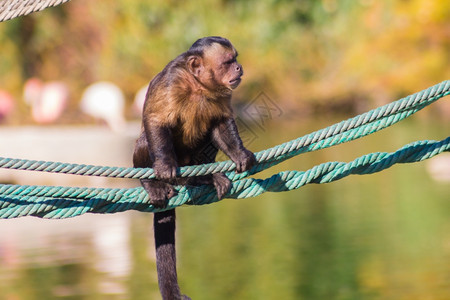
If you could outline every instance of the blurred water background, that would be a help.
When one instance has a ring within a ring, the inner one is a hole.
[[[111,166],[130,166],[134,141],[139,134],[143,87],[174,57],[188,48],[197,38],[209,35],[224,35],[235,44],[245,71],[244,80],[233,96],[241,134],[249,150],[259,151],[293,139],[388,102],[418,91],[450,78],[450,2],[417,0],[403,1],[217,1],[99,1],[73,0],[66,4],[0,24],[0,156]],[[251,199],[225,200],[213,205],[178,208],[178,257],[180,282],[183,292],[198,299],[450,299],[450,157],[443,154],[426,162],[398,166],[374,175],[352,176],[326,185],[310,185],[293,192],[267,194]],[[59,299],[159,299],[153,250],[151,214],[128,212],[110,215],[87,215],[65,220],[45,220],[34,218],[0,220],[0,300]],[[349,161],[369,152],[392,151],[412,141],[426,139],[441,140],[449,135],[450,106],[445,98],[411,118],[381,132],[357,141],[297,157],[257,175],[262,179],[282,170],[304,170],[326,161]],[[0,170],[0,183],[101,187],[134,187],[140,184],[136,181]]]

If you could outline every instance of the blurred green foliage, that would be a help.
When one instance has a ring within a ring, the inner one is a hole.
[[[11,91],[17,98],[21,97],[23,81],[33,75],[48,80],[63,80],[69,84],[72,95],[71,104],[76,105],[85,86],[97,80],[109,80],[119,85],[125,92],[131,102],[135,92],[150,81],[171,59],[188,48],[198,38],[209,35],[220,35],[229,38],[240,52],[240,62],[244,65],[245,75],[243,85],[237,90],[236,99],[247,102],[263,90],[283,104],[286,110],[314,112],[317,107],[345,107],[350,110],[362,109],[360,102],[378,105],[427,87],[450,77],[450,2],[445,0],[413,0],[407,1],[341,0],[301,1],[278,0],[250,1],[229,0],[179,1],[172,0],[130,1],[125,0],[103,1],[73,0],[66,4],[24,17],[0,23],[0,87]]]

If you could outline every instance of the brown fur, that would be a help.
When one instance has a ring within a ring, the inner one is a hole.
[[[159,79],[162,81],[153,90],[149,88],[146,101],[144,108],[144,115],[148,116],[148,120],[160,126],[174,127],[181,126],[181,144],[193,147],[199,139],[203,137],[211,126],[212,121],[224,118],[229,118],[233,116],[231,105],[231,90],[222,88],[218,90],[210,90],[199,82],[187,69],[179,68],[175,74],[170,75],[176,78],[166,78],[165,74],[161,75]],[[167,88],[163,81],[171,81],[169,88]],[[212,63],[210,57],[206,56],[209,60],[204,59],[205,63]],[[215,84],[216,79],[213,74],[209,76]]]
[[[157,179],[143,179],[141,183],[149,195],[150,203],[156,207],[165,207],[167,202],[176,192],[171,184],[211,184],[215,186],[218,198],[224,197],[231,185],[229,179],[221,173],[187,179],[176,178],[177,167],[187,165],[213,162],[219,148],[236,163],[236,171],[241,172],[247,170],[255,163],[255,155],[244,147],[238,133],[231,107],[232,90],[239,85],[243,73],[242,66],[236,62],[237,52],[228,40],[218,37],[208,37],[199,40],[186,52],[180,55],[171,62],[150,82],[144,106],[142,132],[136,144],[133,160],[135,167],[153,167]],[[190,299],[186,296],[181,296],[177,281],[175,251],[175,210],[155,213],[154,223],[158,278],[160,288],[163,299]]]
[[[149,119],[160,126],[175,127],[179,124],[181,128],[181,136],[182,134],[181,144],[191,147],[195,145],[198,139],[204,136],[210,127],[213,120],[232,117],[232,110],[230,104],[230,98],[217,99],[213,101],[209,100],[203,92],[193,92],[188,85],[187,87],[174,87],[175,90],[162,97],[149,97],[148,106]],[[176,98],[170,94],[177,94]]]

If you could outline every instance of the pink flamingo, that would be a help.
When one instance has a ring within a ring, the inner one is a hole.
[[[39,123],[53,123],[61,116],[68,102],[69,92],[67,86],[63,82],[55,81],[44,83],[37,78],[31,78],[25,83],[24,92],[24,99],[27,104],[31,105],[32,109],[32,115],[34,120]]]

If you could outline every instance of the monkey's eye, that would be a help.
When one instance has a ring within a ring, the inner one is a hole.
[[[236,58],[233,58],[229,60],[225,62],[224,63],[224,64],[229,65],[236,62]]]

